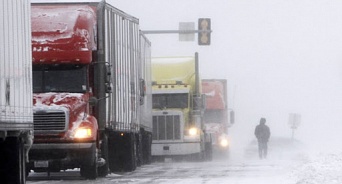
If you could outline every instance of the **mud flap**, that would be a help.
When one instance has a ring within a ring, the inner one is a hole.
[[[108,141],[109,166],[109,167],[112,172],[123,171],[133,171],[135,170],[137,165],[136,146],[136,142],[134,133],[114,132],[109,132]]]

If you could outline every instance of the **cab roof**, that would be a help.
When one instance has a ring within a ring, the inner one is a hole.
[[[91,62],[91,54],[92,50],[96,49],[96,46],[94,38],[96,21],[96,16],[94,8],[88,5],[77,4],[69,5],[61,4],[59,5],[33,5],[31,9],[32,41],[33,63],[37,62],[41,63],[52,62],[56,63],[61,62],[65,63],[66,62],[87,63]]]

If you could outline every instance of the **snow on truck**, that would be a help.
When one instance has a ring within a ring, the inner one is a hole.
[[[26,171],[25,166],[28,159],[27,155],[30,147],[33,141],[33,123],[32,100],[32,83],[31,50],[30,43],[31,39],[30,16],[30,0],[2,0],[0,4],[0,58],[0,183],[9,184],[21,184],[25,183]]]
[[[230,109],[228,109],[227,98],[227,79],[202,79],[202,93],[206,95],[206,106],[203,118],[205,129],[207,133],[211,134],[213,150],[214,154],[224,153],[228,153],[230,144],[228,136],[228,129],[234,122],[234,112]]]
[[[156,158],[177,157],[184,157],[191,156],[196,159],[211,159],[211,141],[209,136],[204,132],[202,120],[202,116],[204,109],[204,99],[200,89],[200,84],[198,64],[198,55],[196,52],[195,57],[168,57],[152,58],[152,77],[153,129],[152,156]]]
[[[37,172],[56,172],[67,169],[80,168],[80,175],[91,180],[99,176],[104,176],[113,171],[132,171],[139,165],[150,162],[152,137],[151,90],[149,69],[150,65],[150,43],[139,29],[138,19],[119,10],[103,1],[93,1],[64,2],[60,1],[45,3],[37,2],[31,4],[33,72],[34,134],[35,138],[30,154],[30,163],[28,169]]]

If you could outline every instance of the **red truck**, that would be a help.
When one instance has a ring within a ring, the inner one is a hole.
[[[149,163],[151,158],[152,128],[150,70],[150,43],[139,29],[139,20],[117,9],[104,1],[91,1],[43,3],[32,3],[31,11],[32,33],[34,128],[34,134],[35,138],[29,155],[30,161],[28,169],[37,172],[57,172],[68,169],[80,168],[80,175],[91,180],[99,176],[106,176],[109,172],[118,171],[132,171],[141,164]]]
[[[216,155],[229,152],[229,146],[228,129],[234,122],[234,112],[230,109],[228,109],[227,98],[227,79],[202,79],[202,93],[206,95],[206,109],[204,113],[203,118],[205,129],[206,132],[211,134],[212,143],[213,149],[213,154]]]

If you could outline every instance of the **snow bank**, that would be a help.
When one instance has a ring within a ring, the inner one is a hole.
[[[308,160],[308,162],[294,170],[293,169],[292,176],[296,178],[297,184],[342,184],[342,152],[338,152],[336,153],[320,153],[314,156]]]

